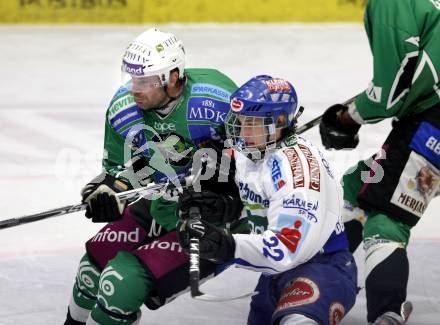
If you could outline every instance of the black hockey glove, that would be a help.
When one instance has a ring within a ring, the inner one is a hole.
[[[200,210],[201,219],[209,223],[217,225],[221,225],[238,219],[243,208],[243,205],[240,197],[228,195],[229,194],[220,194],[207,190],[202,190],[199,192],[195,192],[193,188],[191,187],[184,190],[182,194],[179,198],[176,213],[177,211],[177,217],[181,219],[189,219],[189,212],[191,207],[196,207]]]
[[[359,132],[360,125],[356,124],[348,125],[342,124],[340,118],[342,113],[348,110],[347,106],[340,104],[335,104],[326,110],[320,123],[319,127],[322,143],[326,149],[333,148],[337,150],[348,148],[354,148],[358,145],[359,141],[358,130]]]
[[[232,235],[228,229],[216,227],[198,218],[190,218],[185,220],[180,219],[177,224],[177,233],[179,242],[182,248],[187,252],[189,251],[190,243],[190,238],[199,238],[199,253],[201,258],[210,260],[211,262],[222,263],[234,258],[235,250],[235,242]]]
[[[81,193],[83,202],[88,204],[85,215],[89,219],[96,223],[103,222],[110,222],[118,220],[122,218],[122,213],[125,206],[125,202],[121,202],[115,195],[116,193],[128,190],[130,188],[128,184],[104,172],[103,172],[91,181],[82,189]]]

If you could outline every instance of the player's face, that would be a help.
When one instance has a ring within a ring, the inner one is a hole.
[[[159,76],[150,76],[144,77],[132,78],[131,92],[134,97],[136,104],[142,109],[147,110],[161,107],[169,100],[165,92],[161,82]]]
[[[275,135],[268,135],[268,127],[264,125],[264,118],[239,116],[238,118],[240,122],[241,126],[240,131],[240,137],[245,141],[246,147],[251,147],[261,149],[265,149],[267,142],[273,139]]]

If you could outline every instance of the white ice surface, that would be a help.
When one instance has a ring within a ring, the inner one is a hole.
[[[0,220],[34,213],[79,202],[81,186],[99,172],[103,138],[104,114],[109,100],[118,86],[120,59],[124,48],[133,37],[149,26],[103,27],[74,26],[68,27],[0,26]],[[360,25],[169,25],[160,27],[180,35],[186,46],[189,67],[215,67],[229,75],[239,84],[258,74],[269,74],[286,78],[296,86],[300,101],[307,109],[300,121],[305,122],[322,113],[325,108],[350,97],[366,88],[371,77],[371,59],[367,40]],[[0,231],[0,325],[54,325],[63,323],[77,264],[83,252],[84,242],[98,230],[100,226],[92,224],[80,212]],[[434,200],[413,232],[409,249],[411,268],[408,298],[414,302],[415,310],[409,324],[428,325],[440,324],[439,264],[440,254],[439,218],[440,200]],[[249,300],[220,303],[196,302],[186,294],[154,313],[143,308],[143,324],[193,324],[232,325],[245,324]],[[363,127],[360,132],[361,144],[356,151],[327,153],[339,174],[359,159],[367,157],[376,151],[384,140],[390,128],[388,121],[379,125]],[[234,269],[202,286],[203,290],[216,293],[240,293],[252,290],[257,278],[257,273]],[[346,325],[365,324],[365,298],[361,292],[354,308],[342,322]],[[316,128],[305,134],[315,143],[321,142]],[[362,251],[356,253],[362,281]]]

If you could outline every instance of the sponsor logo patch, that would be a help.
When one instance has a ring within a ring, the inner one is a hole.
[[[129,63],[124,60],[122,64],[123,66],[123,70],[129,74],[133,76],[143,76],[144,74],[144,70],[145,66],[142,64],[135,64]]]
[[[183,252],[183,250],[181,246],[180,246],[178,242],[168,241],[164,241],[156,240],[150,243],[139,247],[137,250],[151,250],[156,249],[165,250],[169,250],[175,252],[179,252],[179,253]]]
[[[293,182],[294,188],[303,187],[304,187],[304,173],[302,164],[297,152],[294,148],[288,148],[283,151],[283,152],[287,157],[289,161],[291,167],[293,178]]]
[[[163,51],[164,50],[164,46],[161,44],[157,44],[155,47],[157,52],[159,52],[159,53]]]
[[[284,187],[285,183],[286,183],[285,178],[282,172],[282,163],[281,161],[278,157],[274,156],[268,161],[269,167],[271,167],[271,176],[275,191],[277,191],[283,187]]]
[[[276,311],[277,312],[290,308],[314,303],[319,299],[320,295],[319,288],[315,282],[310,279],[303,277],[299,277],[288,283],[284,288],[282,292],[277,306]]]
[[[411,142],[410,147],[416,151],[427,159],[438,168],[440,168],[440,130],[436,128],[427,122],[423,122],[413,137]]]
[[[112,103],[109,109],[108,114],[109,119],[113,119],[116,115],[119,112],[131,107],[135,106],[136,104],[133,96],[130,96],[128,93],[116,100]]]
[[[304,145],[300,144],[299,143],[299,147],[303,153],[307,160],[309,169],[310,177],[309,189],[314,190],[319,192],[320,190],[320,168],[317,160],[308,147]]]
[[[198,97],[193,97],[188,101],[187,116],[188,121],[209,121],[218,124],[224,124],[227,114],[229,110],[229,103],[224,102],[208,98]]]
[[[91,241],[92,242],[116,242],[120,243],[127,242],[135,243],[139,242],[140,238],[139,228],[137,228],[131,232],[123,231],[110,230],[110,228],[106,228],[105,230],[100,232],[93,237]]]
[[[270,258],[278,262],[285,258],[285,254],[283,248],[287,248],[289,256],[292,258],[297,254],[301,247],[309,231],[310,227],[310,223],[301,216],[295,216],[284,214],[279,214],[277,221],[277,229],[280,229],[276,235],[262,240],[264,245],[262,252],[265,257]]]
[[[219,87],[209,84],[199,83],[197,83],[193,85],[191,90],[192,94],[206,94],[224,99],[225,100],[229,101],[231,93],[223,88]]]
[[[230,104],[231,108],[232,111],[237,113],[241,111],[244,105],[245,104],[241,101],[235,98],[233,99],[232,99]]]
[[[440,178],[440,173],[438,169],[423,157],[413,151],[410,156],[401,175],[400,179],[391,199],[392,203],[413,214],[419,217],[421,217],[425,211],[430,201],[434,196],[439,188]]]
[[[318,208],[318,201],[314,202],[309,202],[294,194],[292,194],[292,196],[288,198],[284,198],[283,201],[283,208],[297,209],[297,213],[303,216],[308,220],[316,223],[317,221],[315,214]]]
[[[133,122],[137,120],[141,121],[143,118],[143,114],[140,109],[135,106],[131,107],[125,108],[124,109],[120,111],[111,118],[109,118],[109,122],[114,129],[119,132],[121,130]]]
[[[299,241],[301,240],[302,236],[302,234],[300,228],[301,228],[303,224],[301,220],[297,220],[293,223],[293,227],[290,228],[286,227],[281,229],[281,230],[276,236],[289,250],[290,252],[295,253],[297,249]]]
[[[332,325],[336,325],[340,323],[340,322],[343,318],[345,314],[345,310],[344,306],[340,303],[338,302],[334,302],[336,303],[332,303],[329,309],[329,324]]]
[[[260,204],[264,207],[267,208],[269,205],[269,201],[268,199],[264,199],[261,195],[255,192],[249,187],[248,183],[239,182],[239,188],[241,195],[242,199],[251,201],[252,202]]]
[[[268,89],[272,91],[288,91],[290,90],[290,86],[288,82],[282,79],[273,79],[269,80],[265,80],[263,81]]]
[[[275,236],[289,249],[291,257],[295,256],[298,252],[302,245],[311,227],[311,223],[307,219],[302,216],[298,215],[285,214],[281,214],[278,216],[276,228],[279,232]]]
[[[158,131],[159,133],[163,133],[173,131],[177,130],[176,129],[176,127],[174,123],[171,123],[157,122],[158,121],[154,122],[154,129]]]

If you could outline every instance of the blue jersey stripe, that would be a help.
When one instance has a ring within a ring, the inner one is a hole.
[[[137,119],[141,119],[143,118],[143,114],[138,107],[134,106],[124,110],[111,119],[110,118],[110,123],[113,129],[117,130],[118,131],[125,126],[131,122]]]

